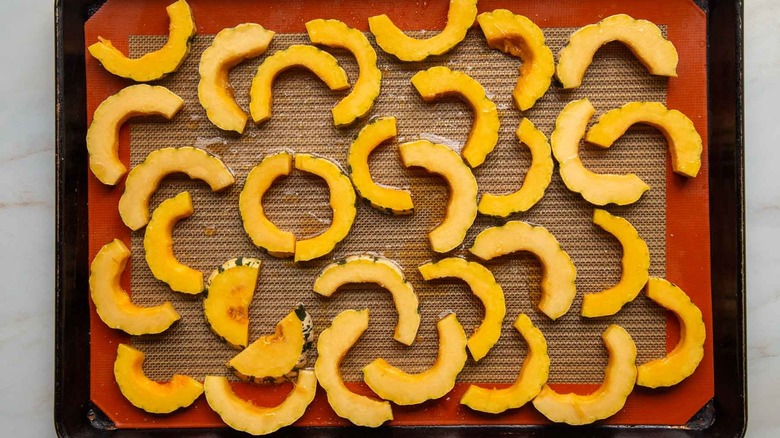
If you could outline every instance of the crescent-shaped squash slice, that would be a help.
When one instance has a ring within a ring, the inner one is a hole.
[[[454,387],[456,378],[463,368],[467,359],[466,346],[466,335],[455,314],[451,313],[437,322],[437,328],[439,335],[439,348],[436,360],[432,366],[425,371],[415,374],[409,374],[391,365],[381,358],[374,360],[363,368],[364,380],[375,393],[384,399],[389,400],[399,405],[413,405],[422,403],[426,401],[443,397]]]
[[[310,238],[298,240],[295,247],[294,261],[308,261],[328,254],[347,236],[354,222],[356,214],[356,195],[350,179],[335,162],[309,154],[296,154],[294,162],[295,168],[323,178],[328,186],[330,194],[330,204],[332,211],[332,220],[329,228],[319,235]]]
[[[241,257],[227,261],[211,274],[207,282],[206,289],[207,296],[203,301],[204,312],[206,320],[212,331],[219,337],[223,339],[233,348],[241,349],[247,346],[248,342],[249,318],[249,306],[254,295],[261,261],[255,258]]]
[[[474,295],[481,301],[485,310],[482,323],[474,329],[474,333],[468,339],[467,346],[474,360],[478,361],[486,355],[499,338],[503,321],[506,311],[505,300],[503,290],[489,270],[478,263],[468,261],[458,257],[451,257],[434,262],[429,262],[422,265],[418,268],[424,280],[428,281],[443,278],[458,278],[466,282]]]
[[[605,378],[601,386],[594,392],[588,395],[580,395],[572,393],[564,394],[559,394],[547,385],[543,387],[540,393],[533,401],[535,408],[551,421],[573,425],[584,425],[610,417],[622,409],[628,396],[633,389],[637,374],[636,361],[636,347],[630,335],[622,327],[613,324],[606,329],[602,336],[604,342],[609,352],[609,360],[605,372]]]
[[[371,121],[360,130],[356,139],[350,146],[347,159],[347,168],[358,195],[368,201],[372,207],[390,214],[411,214],[414,208],[410,192],[406,190],[394,188],[378,184],[374,182],[369,169],[368,161],[371,152],[382,143],[393,138],[397,135],[395,117],[383,117]]]
[[[653,388],[673,386],[693,374],[703,357],[703,348],[706,337],[706,331],[701,311],[680,288],[663,279],[657,278],[650,278],[646,290],[647,296],[661,306],[675,313],[680,325],[680,340],[673,350],[664,357],[649,362],[638,366],[638,372],[637,385]]]
[[[368,114],[380,92],[382,75],[377,65],[377,56],[374,49],[363,32],[349,27],[341,21],[330,19],[331,20],[316,19],[306,23],[306,27],[310,40],[315,44],[346,49],[355,56],[359,70],[358,77],[351,92],[332,109],[334,124],[338,127],[347,126]]]
[[[337,60],[331,55],[313,46],[303,45],[292,45],[286,49],[278,51],[263,61],[253,79],[250,90],[250,113],[255,123],[260,123],[270,119],[273,99],[272,88],[274,80],[278,74],[290,68],[301,67],[308,69],[318,77],[332,90],[345,90],[350,86],[346,72],[339,65]]]
[[[601,292],[584,294],[581,315],[585,317],[597,317],[614,315],[627,303],[631,301],[637,296],[648,281],[650,261],[650,254],[646,243],[639,235],[636,229],[626,219],[615,216],[604,210],[594,209],[593,222],[600,227],[617,238],[621,245],[623,253],[621,261],[622,273],[620,281],[614,286]]]
[[[527,17],[514,14],[506,9],[500,9],[480,14],[476,19],[486,38],[488,46],[521,59],[520,76],[513,92],[513,100],[516,107],[522,111],[530,109],[547,91],[551,83],[551,79],[555,71],[555,62],[552,52],[545,43],[545,38],[541,29]]]
[[[185,0],[179,0],[166,8],[170,20],[168,40],[164,46],[156,51],[148,53],[137,59],[130,59],[112,45],[111,41],[98,37],[99,42],[93,44],[88,47],[89,52],[110,72],[118,76],[130,79],[139,82],[146,82],[159,79],[170,73],[175,72],[181,65],[189,53],[191,41],[197,31],[191,9]]]
[[[594,106],[585,98],[580,100],[573,101],[566,105],[557,118],[555,128],[551,136],[551,144],[552,152],[559,164],[559,171],[562,179],[568,189],[576,193],[580,193],[584,199],[592,204],[600,206],[612,203],[619,205],[626,205],[636,202],[649,187],[646,183],[633,173],[623,175],[595,173],[585,168],[579,156],[579,144],[585,133],[588,122],[595,112]]]
[[[279,177],[290,175],[294,156],[288,152],[280,152],[267,156],[249,172],[239,197],[239,207],[244,229],[254,244],[272,256],[281,258],[292,256],[295,252],[296,238],[291,232],[282,230],[272,223],[265,215],[262,203],[262,198],[274,182]]]
[[[439,34],[427,39],[416,39],[407,36],[395,25],[387,15],[372,16],[368,18],[370,31],[374,34],[377,43],[385,52],[393,55],[403,61],[421,61],[432,55],[440,55],[449,51],[464,39],[468,30],[473,24],[477,15],[477,0],[450,0],[446,26]]]
[[[155,382],[146,377],[143,370],[145,354],[138,350],[125,344],[119,344],[114,367],[115,378],[121,392],[133,405],[149,413],[162,414],[170,413],[180,408],[190,406],[203,392],[203,385],[191,377],[175,374],[170,381],[165,383]]]
[[[327,393],[328,402],[337,415],[350,421],[357,426],[376,427],[393,418],[390,402],[377,400],[351,392],[344,383],[340,374],[339,365],[348,352],[354,345],[367,328],[369,320],[369,312],[367,308],[361,311],[351,310],[346,310],[335,317],[330,327],[326,329],[319,335],[317,344],[318,356],[315,363],[315,373],[320,384]]]
[[[137,116],[158,115],[171,119],[183,106],[185,101],[165,87],[140,84],[124,88],[101,103],[96,110],[87,132],[86,140],[89,157],[90,168],[93,173],[104,185],[115,185],[126,172],[127,168],[120,160],[118,155],[120,127],[129,119]]]
[[[155,278],[166,283],[175,291],[190,294],[198,294],[204,290],[203,273],[179,262],[173,252],[173,227],[181,219],[191,216],[194,210],[189,192],[184,191],[173,198],[164,201],[153,211],[151,219],[145,231],[144,239],[145,259]]]
[[[674,45],[663,36],[661,30],[652,22],[645,20],[637,20],[625,14],[620,14],[606,17],[598,23],[586,26],[578,30],[571,35],[568,44],[560,50],[556,76],[565,89],[575,88],[580,86],[586,70],[591,63],[595,52],[602,46],[613,41],[619,41],[627,46],[652,75],[677,77],[676,69],[678,62],[678,55]]]
[[[163,332],[181,317],[170,302],[165,302],[160,305],[152,307],[140,307],[133,304],[129,295],[121,288],[120,279],[130,255],[130,251],[121,240],[115,239],[103,246],[92,261],[89,281],[91,296],[98,315],[105,324],[112,328],[121,330],[132,335],[155,334]]]
[[[483,194],[478,205],[479,213],[490,216],[505,218],[517,212],[525,212],[538,203],[542,198],[551,181],[554,166],[552,158],[550,145],[545,135],[533,125],[531,121],[524,118],[516,131],[516,135],[521,144],[526,144],[531,151],[532,159],[531,165],[527,172],[523,183],[520,189],[510,194],[495,195],[487,193]]]
[[[507,410],[521,407],[538,395],[548,379],[550,363],[545,339],[542,333],[525,314],[520,314],[514,322],[514,326],[523,337],[528,345],[528,352],[516,380],[511,386],[503,388],[486,388],[471,384],[461,399],[460,403],[474,410],[494,414],[502,413]]]
[[[207,376],[204,381],[205,394],[209,405],[229,427],[254,435],[262,435],[269,434],[293,423],[301,417],[316,395],[317,379],[314,372],[310,370],[302,370],[299,375],[293,389],[282,403],[273,407],[261,407],[239,397],[235,393],[226,377],[218,376]]]
[[[399,146],[402,163],[406,167],[421,167],[429,172],[438,174],[445,179],[449,187],[449,198],[446,215],[443,221],[430,232],[428,236],[430,245],[434,252],[445,253],[454,249],[463,242],[467,232],[476,218],[478,189],[476,180],[472,172],[459,156],[450,148],[444,145],[432,143],[426,140],[412,141]]]
[[[201,56],[199,67],[198,99],[205,110],[208,118],[218,128],[228,131],[234,131],[240,134],[244,132],[248,116],[234,99],[232,89],[229,85],[229,71],[244,60],[254,58],[265,52],[275,33],[255,23],[244,23],[232,28],[226,28],[220,31],[214,38],[210,46],[204,50]]]
[[[693,123],[685,114],[676,110],[670,110],[660,102],[631,102],[618,109],[614,109],[603,114],[587,133],[585,140],[602,147],[608,148],[634,124],[641,123],[647,124],[657,128],[662,131],[668,142],[674,172],[687,177],[696,177],[701,166],[702,140]]]
[[[483,260],[488,260],[518,251],[528,251],[533,253],[540,261],[543,267],[543,273],[541,285],[541,299],[538,305],[539,310],[554,320],[565,314],[569,309],[576,294],[576,269],[568,254],[563,250],[555,237],[547,230],[540,226],[533,226],[527,223],[519,221],[510,221],[501,226],[487,228],[477,235],[470,252]]]
[[[132,230],[138,230],[147,224],[150,218],[149,209],[149,200],[158,187],[163,178],[173,173],[181,172],[187,174],[190,178],[204,180],[214,192],[227,188],[235,183],[235,178],[232,172],[221,160],[202,149],[191,147],[181,147],[179,148],[163,148],[151,152],[144,161],[131,170],[125,182],[125,189],[119,201],[119,213],[124,223]]]
[[[394,333],[394,339],[406,345],[411,345],[416,337],[420,322],[420,316],[418,312],[419,303],[418,298],[411,285],[406,279],[401,270],[394,262],[382,257],[366,255],[348,257],[326,266],[316,279],[313,286],[313,291],[328,298],[342,285],[354,283],[374,283],[388,290],[392,295],[398,315],[398,321]]]

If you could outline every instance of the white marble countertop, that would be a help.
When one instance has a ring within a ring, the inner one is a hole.
[[[54,182],[54,29],[52,0],[4,0],[0,6],[0,120],[0,254],[0,271],[5,285],[0,290],[0,425],[2,436],[23,437],[53,437],[54,289]],[[772,273],[780,264],[780,252],[773,251],[780,240],[780,180],[773,160],[780,160],[780,124],[777,119],[780,88],[780,3],[775,0],[748,0],[745,9],[746,196],[747,208],[749,437],[780,437],[776,400],[780,390],[780,379],[774,374],[780,367],[780,282],[772,279]]]

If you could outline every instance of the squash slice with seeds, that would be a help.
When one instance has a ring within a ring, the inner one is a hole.
[[[227,261],[211,274],[206,285],[207,296],[203,301],[204,312],[208,325],[217,336],[223,339],[233,348],[241,349],[247,346],[248,342],[249,318],[249,306],[253,298],[259,273],[261,261],[255,258],[240,257]]]

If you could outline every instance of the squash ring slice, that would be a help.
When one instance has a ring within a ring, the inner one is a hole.
[[[261,263],[260,259],[245,257],[240,257],[229,260],[224,263],[211,274],[207,281],[206,291],[207,295],[203,302],[204,313],[206,321],[213,332],[228,343],[232,348],[241,349],[247,346],[248,342],[249,320],[249,308],[254,295]]]

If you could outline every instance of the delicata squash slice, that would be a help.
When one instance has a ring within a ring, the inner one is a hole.
[[[613,41],[619,41],[627,46],[638,59],[648,70],[650,74],[662,76],[677,77],[676,69],[678,62],[678,54],[673,44],[664,37],[659,27],[647,20],[637,20],[625,14],[619,14],[605,18],[598,23],[586,26],[578,30],[571,35],[568,44],[560,51],[556,72],[556,76],[565,89],[576,88],[580,86],[586,70],[591,63],[595,52],[602,46]]]
[[[432,143],[426,140],[412,141],[399,146],[402,163],[406,167],[421,167],[429,172],[438,174],[445,179],[449,187],[449,198],[446,215],[443,221],[430,232],[428,236],[430,245],[434,252],[445,253],[454,249],[463,242],[467,232],[476,218],[478,189],[476,180],[472,172],[459,156],[450,148],[444,145]]]
[[[192,147],[182,147],[178,148],[163,148],[150,152],[144,161],[133,168],[128,175],[125,184],[125,189],[119,201],[119,213],[124,223],[132,230],[138,230],[147,224],[150,218],[149,209],[149,201],[162,179],[172,173],[182,172],[195,179],[200,179],[206,182],[213,191],[219,191],[230,186],[235,182],[235,178],[231,170],[218,158],[201,149]]]
[[[468,30],[473,24],[477,14],[477,0],[450,0],[446,26],[439,34],[427,39],[416,39],[407,36],[395,25],[387,15],[381,15],[369,17],[369,27],[375,38],[377,43],[385,52],[393,55],[403,61],[421,61],[432,55],[440,55],[449,51],[464,39]]]
[[[504,255],[519,251],[530,251],[539,259],[543,267],[543,273],[541,287],[541,299],[538,305],[539,310],[554,320],[565,314],[569,309],[576,294],[576,269],[568,254],[563,250],[555,237],[547,230],[540,226],[533,226],[527,223],[519,221],[510,221],[501,226],[487,228],[476,236],[473,246],[468,250],[473,254],[483,260],[489,260]]]
[[[364,33],[356,29],[349,27],[341,21],[317,19],[306,23],[306,27],[310,40],[315,44],[346,49],[355,56],[359,70],[358,77],[351,92],[332,109],[334,124],[338,127],[347,126],[368,114],[380,92],[382,75],[377,65],[377,55]]]
[[[418,298],[411,285],[406,279],[401,270],[395,263],[385,258],[371,255],[360,255],[348,257],[326,266],[316,279],[313,286],[313,291],[323,296],[330,297],[342,285],[354,283],[374,283],[388,290],[392,295],[398,315],[398,322],[395,328],[394,339],[406,345],[411,345],[417,334],[420,322],[420,316],[418,312],[419,303]]]
[[[207,295],[203,302],[205,318],[212,331],[218,336],[223,339],[233,348],[240,349],[247,346],[249,325],[249,306],[254,295],[261,261],[255,258],[241,257],[227,261],[211,274],[207,282],[206,289]]]
[[[546,44],[544,34],[538,26],[525,16],[514,14],[506,9],[500,9],[480,14],[476,19],[487,41],[488,46],[521,59],[520,75],[513,93],[513,100],[516,107],[522,111],[530,109],[547,91],[551,83],[551,79],[555,71],[555,62],[552,52]]]
[[[486,388],[471,384],[459,402],[474,410],[494,414],[502,413],[507,410],[521,407],[538,395],[548,379],[550,363],[545,339],[541,331],[535,327],[526,314],[520,314],[514,322],[514,326],[523,337],[528,345],[528,352],[517,378],[513,384],[505,388]]]
[[[646,363],[638,366],[637,385],[653,388],[673,386],[693,374],[703,357],[703,348],[706,337],[706,331],[701,311],[680,288],[661,278],[650,278],[647,285],[646,292],[647,296],[661,306],[675,313],[680,325],[680,340],[673,350],[664,357]]]
[[[196,32],[196,27],[191,9],[185,0],[179,0],[166,8],[170,20],[168,41],[161,49],[144,55],[136,59],[130,59],[112,45],[111,41],[98,37],[99,42],[93,44],[88,47],[89,52],[110,72],[118,76],[130,79],[139,82],[146,82],[159,79],[177,70],[183,62],[190,50],[190,43]]]
[[[89,157],[90,168],[93,173],[103,184],[115,186],[127,170],[126,166],[121,162],[118,155],[119,141],[119,132],[122,125],[132,117],[152,115],[158,115],[171,119],[184,106],[184,101],[178,96],[165,87],[140,84],[124,88],[101,103],[96,110],[87,132],[86,140]]]
[[[326,329],[319,335],[317,344],[318,356],[315,363],[315,372],[319,383],[327,393],[328,402],[337,415],[350,421],[357,426],[376,427],[393,418],[390,402],[377,400],[351,392],[344,383],[340,374],[339,365],[348,352],[368,327],[369,317],[368,308],[361,311],[346,310],[335,317],[330,327]]]
[[[115,378],[121,392],[133,405],[149,413],[162,414],[170,413],[180,408],[189,406],[203,394],[203,385],[191,377],[175,374],[169,382],[161,383],[150,380],[144,373],[143,366],[145,357],[144,353],[126,344],[119,344],[114,367]]]
[[[165,331],[175,322],[179,320],[180,316],[171,303],[167,302],[157,306],[149,307],[140,307],[133,304],[129,295],[121,288],[120,279],[130,255],[130,251],[121,240],[116,239],[103,246],[92,261],[89,281],[91,297],[98,315],[105,324],[112,328],[121,330],[132,335],[155,334]]]
[[[208,118],[218,128],[229,131],[234,131],[240,134],[244,131],[248,116],[235,100],[229,82],[229,71],[244,60],[257,57],[265,52],[275,33],[255,23],[244,23],[232,28],[223,29],[215,36],[210,46],[204,50],[201,56],[199,67],[198,99],[205,110]]]
[[[455,95],[465,100],[471,107],[474,113],[474,121],[468,139],[463,147],[461,152],[464,159],[469,166],[473,168],[477,167],[483,163],[486,157],[495,147],[498,140],[499,120],[496,106],[488,97],[483,87],[475,80],[463,72],[453,71],[443,66],[436,66],[424,71],[418,72],[411,78],[411,82],[425,102],[433,102],[444,96]]]
[[[628,396],[633,389],[637,374],[636,361],[636,347],[630,335],[622,327],[613,324],[606,329],[602,336],[604,342],[609,352],[609,359],[602,385],[594,392],[588,395],[580,395],[572,393],[558,394],[546,384],[533,401],[535,408],[551,421],[573,425],[581,425],[590,424],[596,421],[610,417],[622,409]]]

